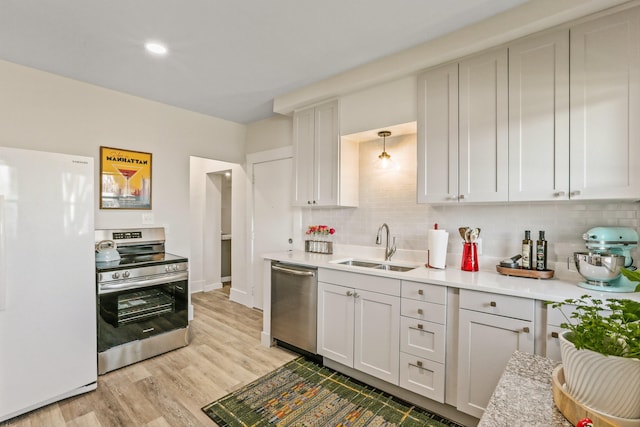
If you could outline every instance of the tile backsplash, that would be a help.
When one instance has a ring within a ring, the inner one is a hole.
[[[532,240],[538,239],[538,230],[544,230],[548,241],[548,258],[550,265],[564,263],[573,252],[586,250],[581,236],[590,228],[598,226],[624,226],[638,229],[640,204],[635,202],[575,202],[571,201],[557,202],[478,204],[433,206],[416,203],[416,134],[387,137],[385,148],[400,169],[384,170],[377,168],[378,155],[382,150],[381,140],[361,142],[359,147],[360,161],[360,204],[358,208],[326,208],[302,209],[302,224],[325,224],[335,228],[337,232],[333,237],[336,244],[366,246],[374,246],[378,227],[386,222],[396,240],[398,249],[427,251],[427,231],[437,223],[439,228],[449,231],[448,253],[459,254],[463,250],[457,227],[466,226],[481,228],[482,256],[505,258],[519,253],[525,230],[531,230]],[[637,250],[632,254],[636,258]]]

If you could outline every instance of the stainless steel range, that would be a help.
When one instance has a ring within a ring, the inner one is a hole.
[[[102,374],[189,344],[188,305],[188,259],[165,252],[165,228],[155,228],[95,230],[95,239],[97,248],[116,248],[118,254],[109,257],[97,256],[98,260],[109,260],[96,262],[97,295],[98,373]]]

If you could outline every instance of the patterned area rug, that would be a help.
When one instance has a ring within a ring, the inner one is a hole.
[[[460,427],[459,425],[422,409],[411,405],[379,390],[366,386],[330,369],[318,365],[301,357],[292,361],[248,385],[202,408],[205,413],[221,427],[268,426],[339,426],[343,427],[362,426],[444,427],[449,426]]]

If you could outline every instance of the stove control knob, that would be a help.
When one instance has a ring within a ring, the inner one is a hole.
[[[173,264],[175,265],[172,265],[172,271],[174,271],[174,272],[178,270],[178,269],[177,265]]]
[[[115,272],[112,274],[112,278],[114,279],[118,279],[120,278],[120,274],[119,272]]]
[[[129,278],[130,276],[130,272],[128,271],[124,271],[122,275],[124,279],[125,278]]]

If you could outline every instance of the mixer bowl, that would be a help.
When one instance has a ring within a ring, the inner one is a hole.
[[[574,252],[574,262],[579,273],[589,281],[598,283],[609,282],[620,277],[621,271],[625,264],[625,256],[605,253],[604,253]]]

